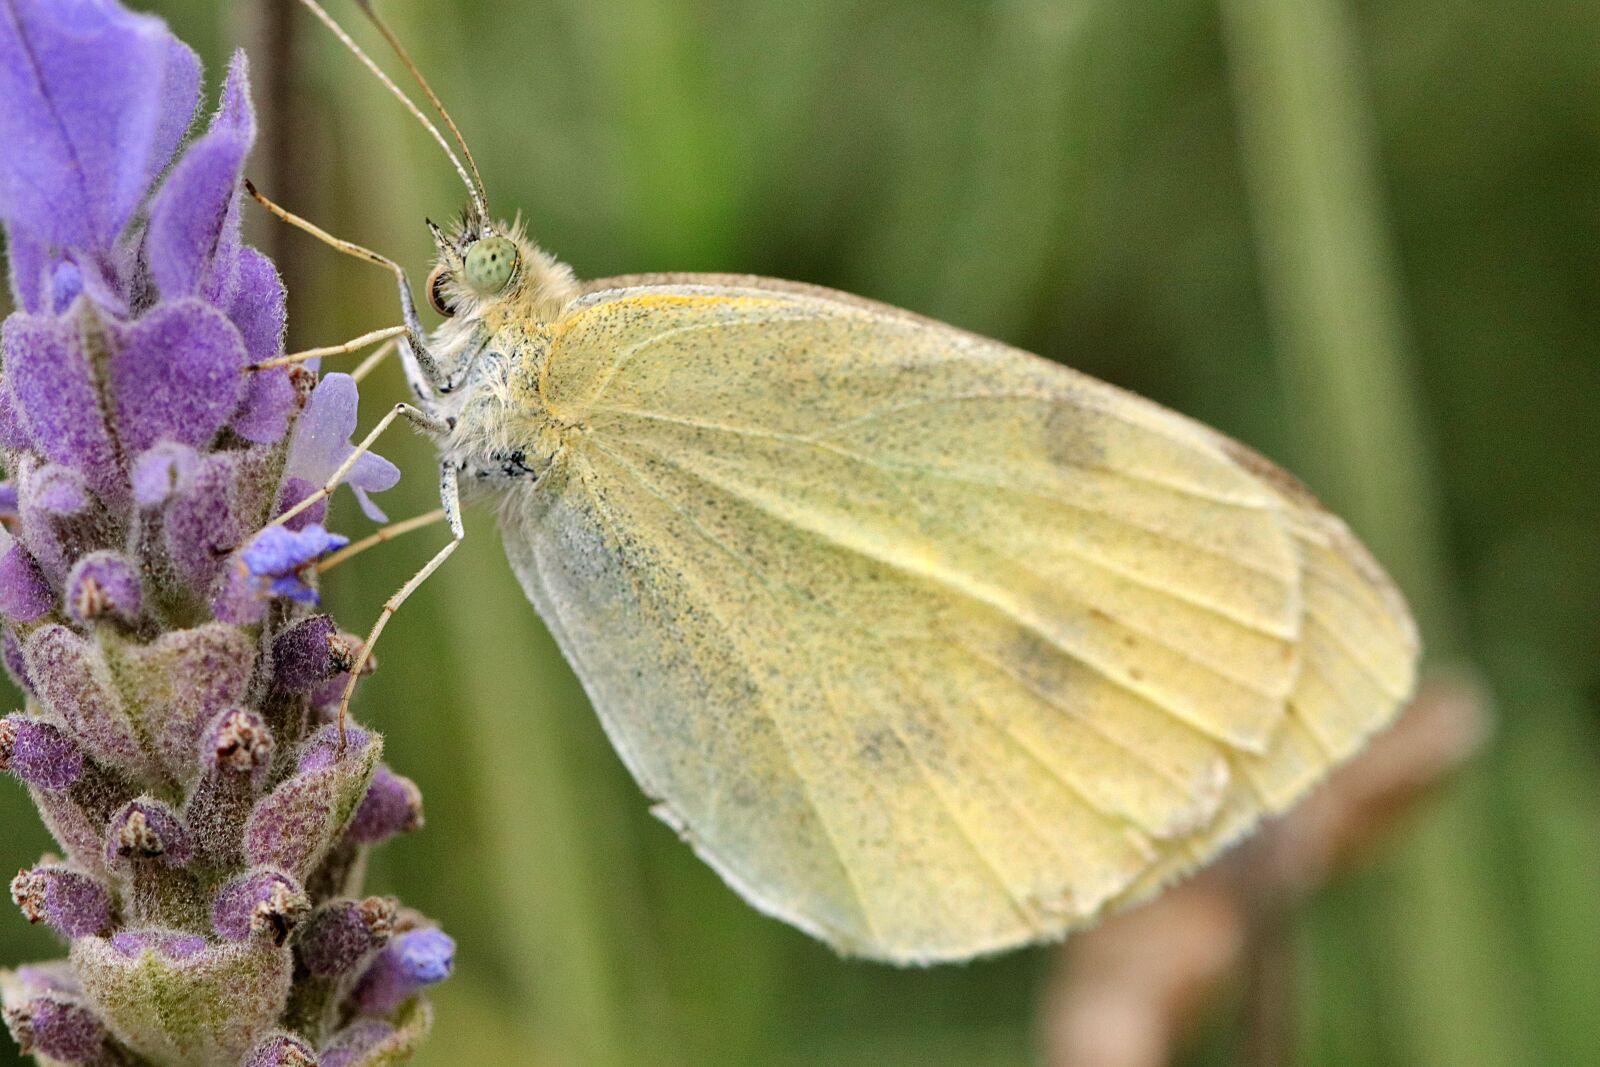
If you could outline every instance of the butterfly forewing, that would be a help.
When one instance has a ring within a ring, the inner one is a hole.
[[[628,767],[693,846],[754,904],[852,953],[904,962],[961,958],[1059,934],[1207,859],[1263,813],[1284,808],[1392,713],[1410,689],[1416,639],[1402,602],[1348,531],[1282,473],[1227,439],[1155,405],[1036,357],[912,315],[809,287],[753,279],[635,279],[579,298],[558,323],[538,384],[551,415],[579,429],[525,508],[506,511],[504,534],[515,570],[577,670]]]

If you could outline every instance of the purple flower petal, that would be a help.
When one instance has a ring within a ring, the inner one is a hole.
[[[133,258],[127,249],[119,246],[109,252],[96,254],[67,251],[67,262],[57,267],[53,282],[52,299],[58,312],[66,310],[70,295],[80,290],[94,303],[111,317],[126,318],[130,313],[130,293],[134,267]],[[63,274],[69,268],[72,274]]]
[[[264,362],[282,354],[286,318],[284,285],[273,263],[257,249],[246,247],[240,250],[240,285],[230,304],[228,312],[244,340],[248,356],[252,363]]]
[[[239,285],[228,313],[244,340],[250,363],[262,363],[282,354],[285,319],[285,295],[283,285],[271,261],[253,248],[243,248],[239,257]],[[232,426],[242,437],[255,443],[271,443],[282,437],[299,396],[285,366],[249,373],[244,397]]]
[[[109,248],[143,198],[152,177],[165,165],[182,112],[192,64],[159,18],[132,13],[105,0],[7,0],[0,12],[0,145],[0,218],[28,220],[43,241],[57,246],[94,250]]]
[[[328,374],[318,383],[297,425],[295,439],[286,468],[287,476],[301,478],[317,486],[325,483],[355,450],[348,441],[356,428],[358,395],[355,381],[347,374]],[[386,490],[398,482],[401,473],[392,463],[369,451],[360,458],[345,479],[357,492],[363,511],[375,521],[386,521],[385,515],[365,498],[365,493]]]
[[[46,243],[19,225],[9,225],[6,234],[11,283],[15,304],[23,310],[31,313],[52,312],[59,309],[45,306],[48,293],[47,278],[59,258],[52,255]]]
[[[388,1015],[406,999],[424,987],[442,981],[450,975],[454,964],[455,942],[438,929],[424,928],[409,931],[394,938],[377,958],[363,977],[355,994],[359,1010],[366,1015]]]
[[[154,198],[146,241],[146,253],[150,271],[162,295],[167,299],[202,294],[224,303],[231,297],[237,280],[239,241],[239,219],[237,207],[243,164],[255,137],[255,119],[249,96],[244,53],[237,52],[232,62],[219,111],[207,133],[189,146]]]
[[[201,62],[198,56],[188,45],[174,37],[169,37],[161,87],[160,118],[154,139],[153,158],[158,162],[149,175],[152,181],[174,156],[193,122],[198,107],[201,76]]]
[[[70,261],[64,261],[54,265],[50,275],[50,305],[54,312],[61,313],[83,292],[85,283],[84,276],[77,264]]]
[[[6,320],[0,335],[7,383],[33,446],[49,460],[80,470],[103,497],[116,500],[121,494],[121,475],[101,411],[77,321],[16,313]]]
[[[199,447],[209,442],[237,408],[245,383],[243,369],[248,359],[238,330],[219,311],[197,300],[186,299],[160,305],[129,327],[112,326],[115,351],[109,374],[115,399],[115,420],[119,436],[128,451],[142,451],[164,439]]]
[[[158,507],[186,489],[191,479],[201,465],[200,457],[189,447],[171,442],[164,442],[141,454],[133,464],[132,483],[135,501],[142,508]]]
[[[348,544],[348,538],[330,532],[319,525],[311,525],[300,531],[292,531],[281,525],[274,525],[266,528],[256,535],[240,554],[240,560],[247,573],[263,584],[272,596],[285,596],[304,603],[316,603],[318,594],[301,577],[302,569],[324,556]]]
[[[21,539],[52,583],[63,583],[74,559],[85,552],[101,547],[98,542],[109,533],[103,521],[105,517],[79,472],[69,467],[50,464],[38,466],[29,458],[21,464],[19,471],[21,518]]]
[[[25,450],[32,447],[32,441],[23,424],[11,388],[10,378],[0,378],[0,448],[16,450]]]

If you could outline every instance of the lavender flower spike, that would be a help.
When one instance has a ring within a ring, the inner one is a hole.
[[[27,790],[66,858],[46,857],[11,881],[11,897],[26,920],[46,924],[69,945],[65,960],[0,971],[4,1018],[19,1046],[45,1064],[302,1067],[403,1062],[426,1034],[431,1016],[422,988],[447,973],[454,945],[407,911],[407,932],[391,943],[397,905],[361,892],[364,852],[421,823],[421,796],[411,782],[381,766],[382,738],[353,724],[341,741],[314,702],[351,667],[350,640],[314,610],[314,562],[346,543],[321,503],[282,526],[267,522],[323,484],[351,453],[358,392],[349,376],[246,370],[283,353],[285,292],[272,262],[241,242],[241,175],[257,129],[243,54],[229,64],[215,112],[195,131],[201,80],[198,58],[157,20],[107,0],[0,0],[0,218],[17,310],[0,327],[0,650],[27,703],[0,720],[0,768]],[[366,496],[394,485],[399,471],[375,455],[355,463],[348,480],[367,515],[380,515]]]

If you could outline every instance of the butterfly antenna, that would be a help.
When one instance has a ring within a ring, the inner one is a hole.
[[[392,50],[411,75],[438,115],[448,128],[465,159],[478,193],[475,201],[487,201],[480,171],[461,131],[398,37],[377,12],[372,0],[355,0],[356,4],[386,41]]]
[[[446,155],[467,188],[475,210],[481,218],[488,219],[486,202],[480,181],[474,181],[477,172],[475,165],[470,173],[438,128],[428,117],[359,46],[343,28],[316,0],[300,0],[301,4],[313,13],[407,109],[435,140]],[[451,127],[454,132],[455,127],[452,121]]]

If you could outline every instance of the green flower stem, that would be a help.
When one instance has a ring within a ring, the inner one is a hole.
[[[1275,328],[1279,371],[1304,453],[1294,464],[1369,543],[1411,599],[1434,663],[1462,654],[1462,626],[1445,573],[1441,507],[1409,365],[1402,299],[1383,217],[1372,131],[1357,64],[1358,41],[1340,0],[1223,0],[1223,12],[1267,300]],[[1438,805],[1392,863],[1392,893],[1378,931],[1399,1003],[1390,1006],[1397,1040],[1409,1046],[1409,1061],[1509,1067],[1527,1061],[1530,1013],[1517,995],[1519,959],[1494,901],[1498,878],[1491,868],[1494,784],[1481,767]]]
[[[479,521],[477,550],[459,553],[447,596],[440,597],[458,662],[503,662],[503,669],[467,671],[455,704],[471,723],[483,791],[490,890],[498,896],[505,956],[522,995],[524,1031],[559,1053],[558,1062],[579,1067],[628,1067],[634,1063],[675,1063],[663,1035],[650,1033],[650,996],[639,987],[651,976],[646,939],[630,936],[640,914],[637,860],[623,815],[641,802],[636,793],[616,772],[592,712],[516,588],[488,522]]]

